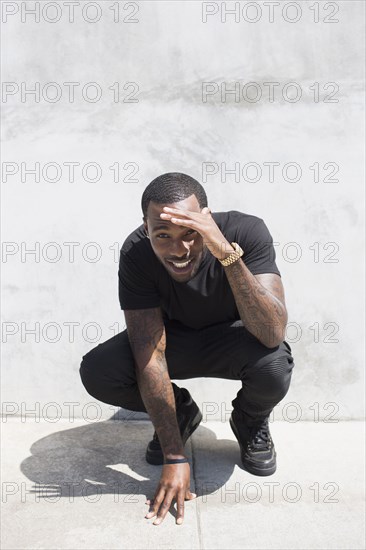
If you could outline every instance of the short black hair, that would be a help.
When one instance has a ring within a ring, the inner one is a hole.
[[[199,182],[190,176],[182,173],[171,172],[159,176],[152,181],[145,189],[142,196],[141,203],[144,219],[147,220],[147,211],[150,201],[160,204],[168,204],[178,202],[183,200],[194,194],[196,197],[201,209],[207,206],[207,198],[205,190]]]

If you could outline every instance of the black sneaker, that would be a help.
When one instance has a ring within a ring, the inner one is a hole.
[[[276,454],[273,442],[269,430],[268,417],[258,422],[246,422],[244,416],[234,409],[230,419],[230,425],[239,443],[242,463],[245,469],[250,473],[260,476],[265,476],[272,475],[276,470]]]
[[[184,446],[186,442],[199,425],[202,419],[202,414],[199,408],[192,398],[187,389],[181,387],[182,396],[184,400],[182,403],[178,404],[176,408],[177,412],[177,419],[182,439],[183,445]],[[159,439],[156,431],[154,431],[153,438],[148,444],[146,452],[146,461],[151,464],[156,465],[162,465],[164,462],[164,458]]]

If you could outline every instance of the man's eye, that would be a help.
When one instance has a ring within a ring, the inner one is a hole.
[[[158,233],[157,238],[169,238],[169,235],[165,234],[159,234]],[[196,232],[198,231],[190,229],[192,230],[188,230],[186,234],[189,235],[193,234],[194,233],[198,233]]]

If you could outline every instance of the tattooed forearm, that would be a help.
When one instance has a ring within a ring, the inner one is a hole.
[[[266,289],[260,283],[244,264],[242,260],[239,260],[224,268],[225,272],[234,295],[240,317],[245,327],[262,343],[269,348],[275,347],[283,341],[287,322],[287,312],[284,302],[284,297],[282,301],[273,294],[281,295],[281,290],[278,283],[275,280],[271,282],[273,293]]]
[[[126,310],[125,314],[128,334],[131,347],[134,356],[137,380],[143,402],[157,432],[163,452],[166,457],[185,456],[176,416],[175,399],[166,361],[165,354],[166,340],[165,329],[161,314],[160,307],[144,310]]]
[[[160,443],[165,456],[170,457],[177,455],[183,456],[184,452],[176,416],[175,399],[166,363],[164,353],[159,352],[155,357],[155,361],[142,370],[138,368],[136,370],[138,383],[142,398],[159,437]]]

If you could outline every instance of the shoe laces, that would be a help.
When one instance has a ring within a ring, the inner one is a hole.
[[[251,427],[250,434],[249,447],[255,450],[264,450],[269,448],[271,444],[271,437],[269,431],[268,423],[268,419],[264,419],[261,423]]]

